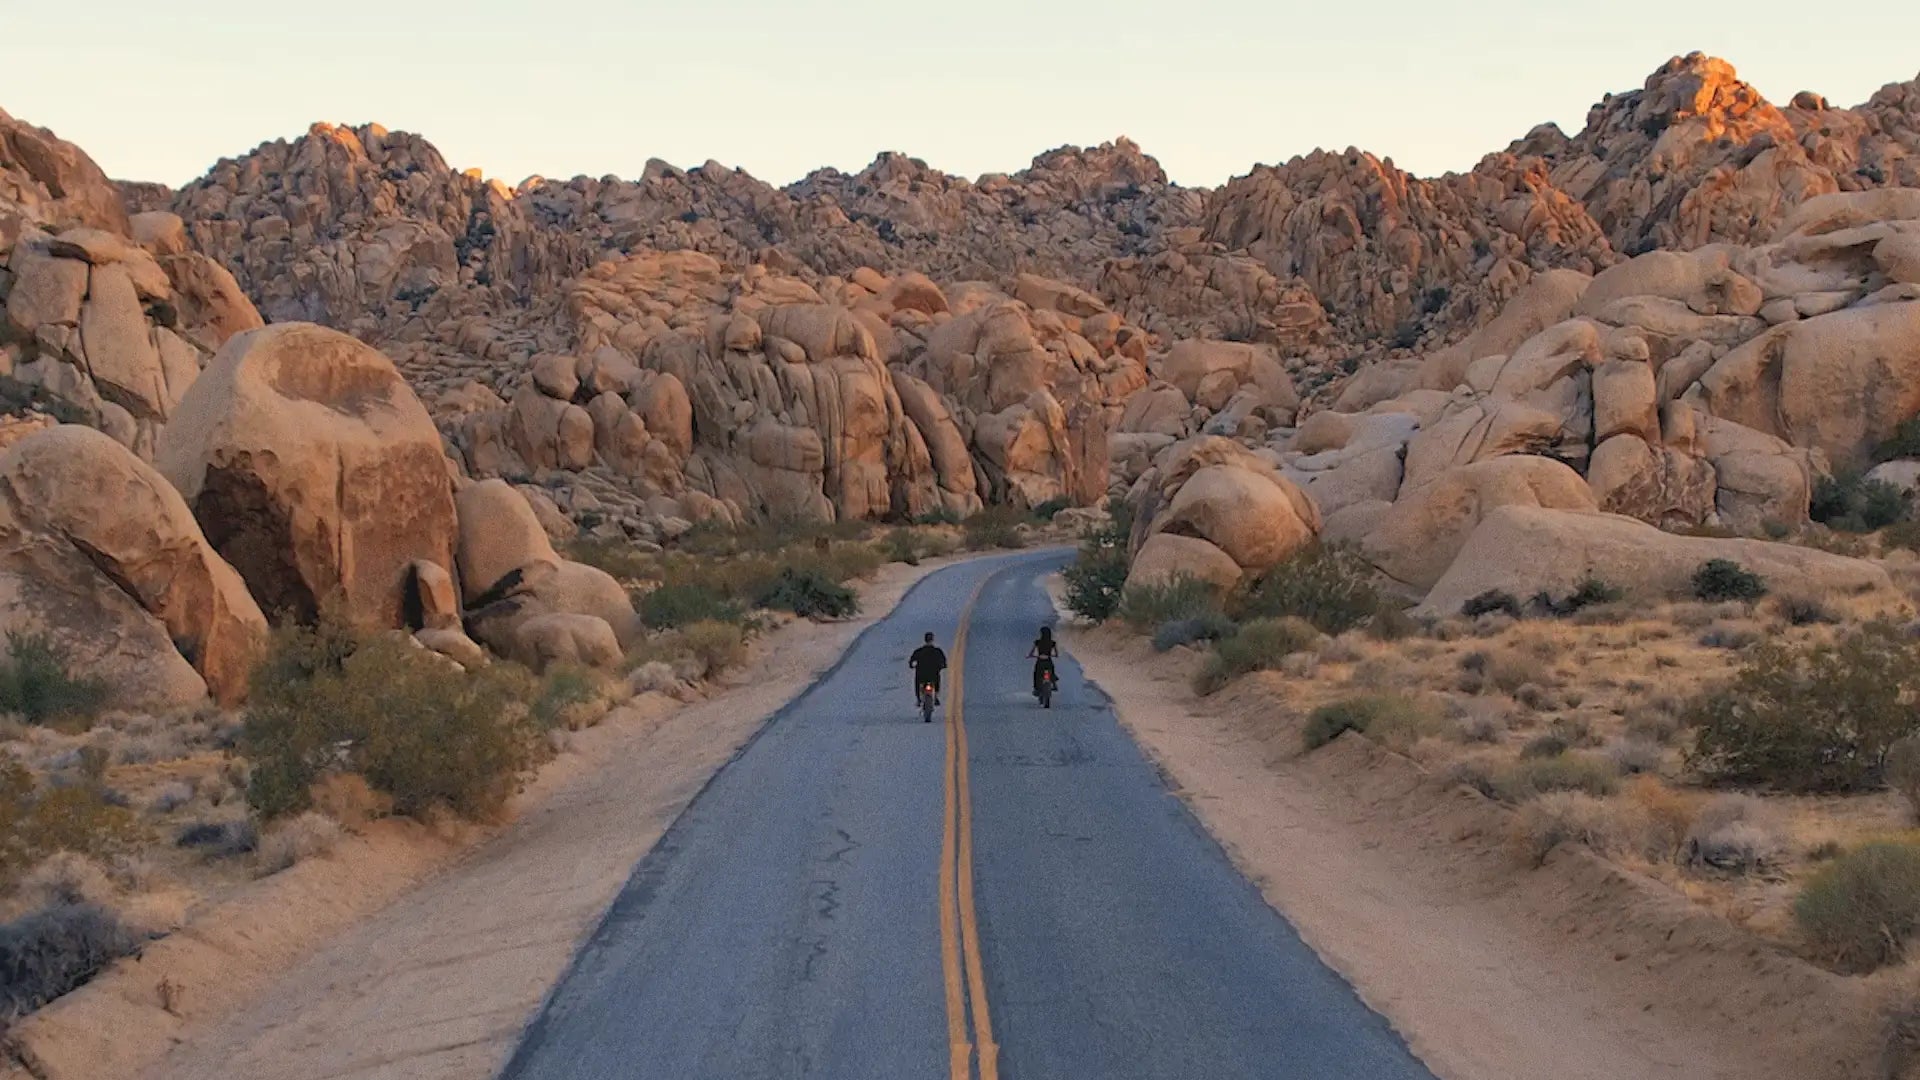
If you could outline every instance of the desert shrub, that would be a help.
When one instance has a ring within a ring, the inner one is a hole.
[[[1081,617],[1097,622],[1105,621],[1117,612],[1130,567],[1128,555],[1130,523],[1117,518],[1085,534],[1075,560],[1064,572],[1065,600],[1070,610]]]
[[[1366,694],[1323,705],[1310,713],[1302,732],[1303,744],[1308,751],[1322,747],[1344,732],[1357,731],[1387,742],[1397,742],[1437,727],[1440,721],[1438,712],[1422,701],[1401,694]]]
[[[888,534],[881,548],[889,562],[897,562],[916,567],[921,561],[921,549],[918,536],[912,529],[895,529]]]
[[[580,708],[598,699],[598,691],[592,674],[586,670],[568,665],[554,665],[544,673],[531,703],[531,714],[535,722],[542,728],[568,727],[576,728],[584,725],[576,720]]]
[[[1462,614],[1469,618],[1478,618],[1484,615],[1499,613],[1518,619],[1523,614],[1520,602],[1510,593],[1499,590],[1490,590],[1472,597],[1462,605]]]
[[[959,513],[947,507],[941,507],[923,513],[913,518],[913,524],[927,526],[948,526],[961,524],[963,519]]]
[[[258,829],[250,819],[231,819],[222,821],[205,821],[192,823],[179,830],[174,841],[178,847],[195,849],[210,858],[230,858],[257,850],[259,843]]]
[[[1619,787],[1619,776],[1611,762],[1598,755],[1567,753],[1558,756],[1521,760],[1496,771],[1491,778],[1492,795],[1505,801],[1517,803],[1553,791],[1578,791],[1595,796],[1612,795]]]
[[[1661,768],[1664,758],[1658,746],[1644,741],[1632,739],[1615,743],[1607,748],[1607,754],[1622,775],[1630,776],[1657,773]]]
[[[1571,616],[1591,607],[1616,603],[1624,597],[1624,590],[1593,576],[1589,576],[1581,581],[1572,593],[1563,598],[1557,599],[1545,592],[1538,594],[1531,603],[1534,608],[1544,614],[1561,617]]]
[[[1885,547],[1920,552],[1920,522],[1908,520],[1891,525],[1881,532],[1880,537]]]
[[[1605,856],[1638,855],[1644,857],[1659,857],[1661,838],[1639,806],[1631,801],[1610,801],[1578,790],[1549,791],[1521,805],[1514,824],[1515,838],[1532,865],[1542,865],[1554,849],[1565,843],[1577,843]]]
[[[278,822],[265,832],[258,844],[259,871],[265,876],[283,871],[304,860],[326,854],[337,845],[342,835],[341,825],[332,818],[313,811],[308,811]]]
[[[1909,734],[1898,739],[1889,745],[1884,765],[1884,774],[1889,787],[1904,797],[1916,814],[1920,814],[1920,734]]]
[[[1697,809],[1693,800],[1668,786],[1650,773],[1634,776],[1627,786],[1626,796],[1639,810],[1647,822],[1650,848],[1648,856],[1662,861],[1673,860],[1683,851],[1697,816]]]
[[[73,674],[68,655],[50,636],[25,632],[8,636],[5,659],[0,659],[0,712],[17,714],[34,723],[64,720],[91,720],[104,705],[108,691],[105,681],[93,677]]]
[[[650,627],[674,628],[698,621],[711,620],[738,622],[745,616],[740,605],[707,584],[670,584],[661,585],[639,596],[637,607],[644,624]]]
[[[859,611],[858,599],[852,590],[816,570],[785,568],[756,594],[754,601],[757,607],[791,612],[802,617],[818,619],[834,619],[850,617]]]
[[[1216,692],[1236,677],[1255,671],[1277,669],[1288,656],[1312,647],[1319,638],[1318,632],[1303,620],[1295,618],[1257,619],[1239,626],[1235,632],[1215,642],[1214,649],[1195,679],[1195,690],[1203,695]]]
[[[1904,958],[1908,942],[1920,928],[1920,843],[1882,841],[1865,844],[1825,864],[1813,875],[1794,903],[1794,916],[1816,954],[1846,971],[1868,972]]]
[[[115,803],[97,783],[85,782],[41,787],[22,764],[0,757],[0,891],[25,870],[59,851],[104,858],[133,848],[142,834],[133,814]]]
[[[746,659],[746,639],[738,626],[722,622],[702,621],[685,628],[682,639],[685,649],[699,662],[707,678],[738,666]]]
[[[1816,593],[1795,591],[1776,594],[1773,600],[1773,605],[1778,614],[1790,624],[1796,626],[1837,623],[1842,619],[1829,605],[1826,598]]]
[[[1237,625],[1223,614],[1216,612],[1210,612],[1195,617],[1172,620],[1161,624],[1154,632],[1152,644],[1156,652],[1165,652],[1177,647],[1204,641],[1215,641],[1233,634]]]
[[[1767,594],[1767,588],[1763,579],[1730,559],[1715,558],[1702,563],[1693,576],[1692,586],[1695,597],[1704,601],[1755,601]]]
[[[1383,603],[1372,619],[1365,625],[1368,635],[1378,641],[1395,642],[1419,635],[1426,627],[1405,609],[1391,603]]]
[[[1704,630],[1697,639],[1701,647],[1740,651],[1753,645],[1763,639],[1759,629],[1749,623],[1715,623]]]
[[[1149,629],[1174,620],[1203,617],[1220,612],[1218,590],[1210,583],[1199,578],[1185,575],[1175,575],[1164,580],[1140,583],[1125,589],[1120,598],[1116,614],[1137,629]]]
[[[628,580],[644,579],[653,572],[657,564],[654,556],[624,540],[594,537],[580,537],[566,544],[564,551],[567,558],[603,570],[616,578]]]
[[[1786,849],[1786,838],[1766,804],[1755,796],[1740,794],[1725,794],[1708,801],[1697,813],[1684,838],[1685,855],[1687,863],[1739,873],[1755,871],[1777,862]]]
[[[1024,546],[1025,541],[1019,527],[1024,523],[1024,516],[1015,508],[1008,506],[989,506],[966,519],[963,525],[966,545],[971,550],[1016,549]]]
[[[1304,619],[1326,634],[1338,635],[1376,618],[1386,605],[1373,583],[1374,570],[1358,553],[1345,546],[1314,544],[1269,569],[1234,599],[1233,613],[1244,619],[1295,617]]]
[[[1809,517],[1837,531],[1856,533],[1871,532],[1899,522],[1907,516],[1906,493],[1896,485],[1851,474],[1821,477],[1816,481],[1810,502]]]
[[[1068,508],[1072,505],[1072,501],[1064,497],[1054,497],[1031,507],[1031,513],[1034,518],[1043,521],[1051,521],[1057,516],[1059,512]]]
[[[1557,757],[1567,752],[1572,747],[1564,733],[1549,731],[1533,737],[1523,746],[1520,752],[1521,759],[1540,759]]]
[[[94,904],[55,904],[0,925],[0,1028],[86,983],[114,961],[137,952],[143,939],[107,910]]]
[[[343,635],[333,630],[284,629],[254,676],[242,743],[252,766],[248,802],[263,816],[272,819],[309,808],[311,785],[328,771],[355,772],[393,799],[396,812],[418,816],[439,805],[468,818],[494,816],[544,751],[544,732],[529,705],[535,690],[523,670],[501,663],[466,673],[389,637],[376,638],[339,655]]]
[[[1913,699],[1920,682],[1920,654],[1913,640],[1888,624],[1876,623],[1860,628],[1838,641],[1798,646],[1773,641],[1756,646],[1729,685],[1702,693],[1686,708],[1682,719],[1697,732],[1688,762],[1711,780],[1776,787],[1799,791],[1853,791],[1877,785],[1888,749],[1897,739],[1920,730]]]

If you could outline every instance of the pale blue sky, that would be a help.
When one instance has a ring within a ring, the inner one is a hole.
[[[650,156],[688,167],[713,158],[782,185],[821,165],[857,170],[882,149],[904,150],[952,173],[1017,170],[1043,149],[1131,135],[1181,183],[1209,185],[1317,146],[1366,148],[1422,175],[1465,168],[1547,119],[1575,132],[1602,93],[1635,88],[1666,58],[1695,48],[1725,57],[1774,101],[1810,88],[1848,106],[1920,72],[1920,1],[1868,0],[1826,13],[1799,0],[1750,0],[1746,3],[1353,0],[1309,5],[1241,0],[1023,2],[1019,0],[837,0],[833,3],[721,0],[675,3],[318,0],[310,5],[236,0],[0,0],[0,106],[84,146],[113,176],[180,183],[266,139],[296,136],[313,120],[378,123],[427,135],[456,168],[477,167],[512,184],[527,175],[636,175]]]

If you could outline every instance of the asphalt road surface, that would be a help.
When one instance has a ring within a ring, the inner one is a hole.
[[[1032,697],[1028,644],[1054,614],[1040,581],[1068,557],[1044,552],[967,562],[930,575],[721,771],[639,866],[538,1016],[503,1075],[510,1080],[756,1080],[760,1078],[1090,1080],[1432,1080],[1401,1040],[1242,878],[1117,724],[1107,700],[1065,656],[1053,710],[1042,711]],[[946,716],[921,722],[905,660],[929,630],[957,662],[945,685]]]

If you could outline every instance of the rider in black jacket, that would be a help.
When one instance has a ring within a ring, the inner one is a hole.
[[[1038,697],[1043,676],[1055,674],[1054,658],[1058,655],[1058,646],[1049,627],[1042,627],[1027,657],[1035,660],[1033,672],[1033,696]]]

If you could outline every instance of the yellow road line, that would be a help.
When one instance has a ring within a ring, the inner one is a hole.
[[[943,973],[945,980],[953,1080],[971,1080],[973,1048],[968,1044],[966,1006],[970,998],[973,1033],[978,1041],[980,1080],[997,1080],[997,1046],[993,1041],[974,900],[972,822],[967,743],[963,712],[965,652],[968,630],[975,603],[987,583],[984,579],[969,597],[961,612],[953,647],[954,659],[946,713],[945,811],[940,889]]]

